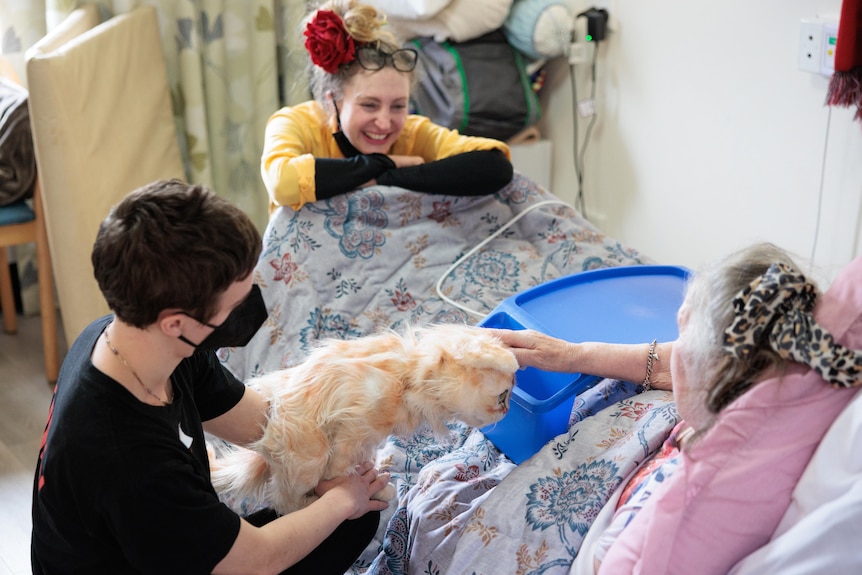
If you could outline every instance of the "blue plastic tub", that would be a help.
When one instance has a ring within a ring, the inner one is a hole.
[[[510,297],[497,306],[479,325],[485,327],[512,329],[532,329],[572,342],[596,341],[614,343],[637,343],[675,340],[678,334],[676,314],[683,300],[686,280],[690,272],[684,267],[640,265],[598,269],[559,278]],[[533,367],[517,372],[509,413],[499,423],[482,429],[486,436],[515,463],[521,463],[533,455],[547,442],[566,431],[575,397],[600,379],[590,374],[544,372]]]

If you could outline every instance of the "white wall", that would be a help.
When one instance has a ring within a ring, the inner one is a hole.
[[[830,113],[824,103],[828,80],[797,69],[800,19],[824,15],[837,19],[841,0],[728,0],[710,3],[681,0],[613,0],[595,3],[609,8],[617,25],[599,49],[596,107],[599,114],[586,154],[585,189],[588,216],[604,231],[661,263],[695,267],[756,240],[772,241],[806,260],[815,246],[820,181],[827,127],[829,131],[819,231],[813,263],[828,275],[862,253],[862,124],[852,121],[853,111],[837,108]],[[539,128],[553,143],[552,192],[574,202],[576,185],[572,156],[572,104],[568,64],[561,59],[553,61],[542,97],[543,115]],[[589,65],[577,65],[578,99],[590,95]],[[570,0],[576,12],[594,4]],[[587,121],[580,119],[581,139]]]

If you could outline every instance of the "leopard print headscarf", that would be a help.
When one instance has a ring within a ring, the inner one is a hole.
[[[833,336],[815,321],[812,313],[818,296],[816,288],[801,274],[783,264],[773,264],[763,275],[751,282],[732,302],[736,316],[724,335],[724,351],[743,360],[760,347],[768,345],[783,359],[808,365],[835,387],[854,387],[862,385],[862,352],[848,349],[834,341]]]

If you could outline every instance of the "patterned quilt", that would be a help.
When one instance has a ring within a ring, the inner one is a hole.
[[[652,263],[637,252],[606,236],[574,210],[518,172],[511,183],[492,196],[460,197],[421,194],[394,187],[375,186],[304,206],[298,211],[280,207],[272,216],[264,236],[264,249],[255,272],[270,314],[265,325],[245,348],[221,350],[220,358],[242,380],[301,362],[312,343],[321,338],[355,338],[400,325],[449,322],[477,323],[507,297],[564,275],[602,267]],[[401,497],[384,512],[378,535],[350,572],[355,574],[418,573],[430,575],[461,573],[567,573],[588,526],[617,484],[664,440],[677,418],[669,394],[657,391],[635,396],[633,384],[604,380],[576,400],[569,431],[551,442],[532,458],[517,467],[477,430],[453,422],[444,438],[421,429],[411,438],[390,438],[378,453],[378,464],[391,471]]]
[[[419,432],[407,442],[392,439],[379,454],[378,463],[391,469],[400,493],[398,504],[390,507],[381,538],[373,542],[349,573],[356,574],[399,575],[409,573],[432,575],[569,574],[583,538],[596,516],[621,482],[634,471],[641,462],[660,447],[679,418],[670,392],[652,391],[637,395],[633,384],[606,379],[576,399],[569,431],[553,439],[531,458],[517,467],[477,430],[454,425],[447,441],[435,441],[428,432]]]

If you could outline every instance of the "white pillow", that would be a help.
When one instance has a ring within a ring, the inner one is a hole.
[[[515,0],[509,16],[503,26],[503,31],[511,45],[525,55],[535,60],[553,58],[562,55],[570,41],[573,17],[567,5],[561,0]]]
[[[366,0],[368,4],[373,6],[384,12],[389,18],[408,19],[416,19],[421,20],[433,17],[451,2],[451,0]]]
[[[398,18],[389,13],[390,30],[401,40],[405,41],[420,37],[429,37],[438,42],[449,40],[456,42],[463,42],[477,38],[502,27],[510,11],[513,0],[451,0],[447,6],[430,18],[421,19]],[[373,0],[377,2],[395,0]]]

